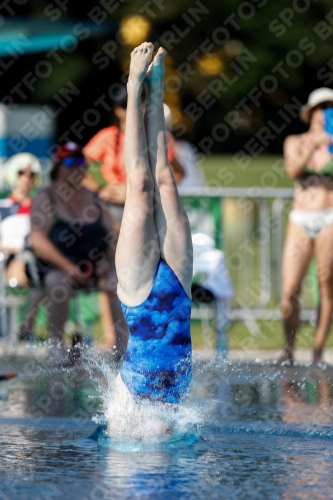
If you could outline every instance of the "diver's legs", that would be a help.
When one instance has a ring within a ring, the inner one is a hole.
[[[28,309],[25,316],[24,320],[20,327],[20,339],[25,339],[29,340],[31,336],[34,338],[34,334],[33,333],[35,321],[38,311],[39,305],[44,298],[45,292],[43,288],[31,288],[29,295],[29,300]]]
[[[155,184],[154,199],[155,221],[161,255],[164,260],[168,263],[179,279],[188,295],[191,296],[192,267],[193,255],[190,229],[188,219],[180,201],[175,181],[168,160],[167,144],[163,106],[164,80],[164,60],[165,50],[160,47],[149,69],[145,82],[147,94],[145,120],[150,164]]]
[[[151,59],[153,47],[152,43],[144,43],[132,51],[129,79],[127,87],[128,91],[128,99],[126,123],[124,146],[124,160],[127,177],[127,189],[125,205],[116,254],[116,266],[118,278],[118,295],[121,301],[130,306],[138,305],[145,300],[149,293],[151,288],[160,256],[160,252],[153,212],[154,183],[149,163],[146,134],[144,125],[141,100],[142,92],[142,83],[147,71]]]

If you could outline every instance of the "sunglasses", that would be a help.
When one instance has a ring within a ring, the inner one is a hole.
[[[19,171],[18,172],[18,176],[29,175],[30,178],[33,179],[36,177],[36,173],[32,172],[28,172],[25,170],[21,170]]]
[[[65,167],[71,168],[72,167],[84,167],[86,163],[86,160],[84,156],[74,156],[72,157],[63,158],[62,163]]]

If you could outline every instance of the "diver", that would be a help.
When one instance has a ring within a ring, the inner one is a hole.
[[[127,188],[124,212],[116,254],[116,267],[118,278],[118,295],[130,332],[129,341],[120,372],[117,377],[117,387],[126,405],[146,400],[155,403],[179,403],[188,390],[191,380],[191,348],[190,325],[192,268],[193,260],[191,236],[188,218],[181,204],[176,185],[169,163],[163,106],[165,49],[159,48],[152,61],[153,44],[145,42],[132,51],[128,84],[128,101],[124,145],[124,160],[127,178]],[[146,90],[145,108],[143,113],[142,100],[143,83]]]

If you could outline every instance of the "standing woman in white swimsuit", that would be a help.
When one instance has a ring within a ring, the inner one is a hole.
[[[315,332],[313,352],[313,363],[317,364],[321,359],[324,343],[327,337],[331,323],[333,306],[333,157],[328,148],[333,142],[333,138],[325,132],[325,117],[323,109],[328,108],[333,108],[333,90],[326,88],[321,88],[310,93],[307,105],[303,106],[300,111],[300,118],[305,122],[310,124],[308,133],[286,137],[284,148],[285,164],[288,175],[295,180],[295,195],[292,209],[290,213],[283,258],[282,274],[283,284],[281,308],[283,319],[286,341],[285,352],[278,362],[293,361],[293,351],[299,320],[299,298],[302,282],[313,254],[316,257],[320,295],[320,310],[319,321]]]

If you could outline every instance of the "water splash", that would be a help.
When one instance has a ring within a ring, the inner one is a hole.
[[[100,414],[94,417],[93,421],[99,425],[98,431],[94,436],[101,446],[108,447],[123,451],[139,451],[147,449],[170,449],[190,444],[199,439],[199,431],[202,421],[200,408],[189,399],[177,405],[162,403],[154,403],[147,401],[135,402],[118,374],[119,366],[104,355],[84,350],[82,358],[84,367],[88,370],[94,383],[101,394],[102,406]],[[98,371],[100,376],[95,376]]]

